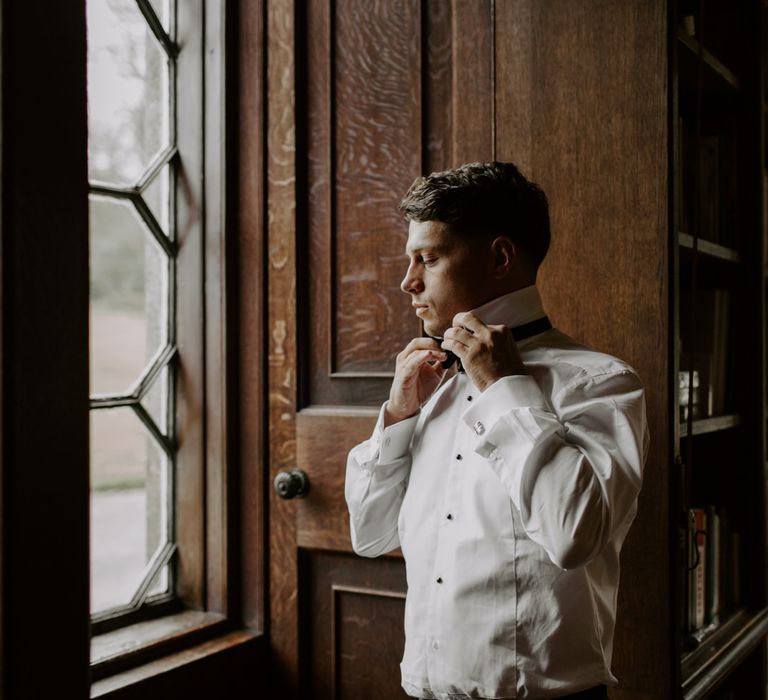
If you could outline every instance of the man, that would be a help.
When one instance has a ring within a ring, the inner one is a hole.
[[[398,356],[388,401],[382,407],[373,435],[349,453],[345,485],[354,551],[371,558],[400,546],[405,560],[408,588],[405,610],[406,645],[401,666],[403,688],[410,696],[426,698],[608,698],[606,687],[617,683],[611,665],[621,547],[635,514],[649,442],[643,385],[632,368],[621,360],[578,343],[549,325],[534,281],[550,242],[548,206],[545,194],[511,163],[473,163],[416,179],[399,208],[410,223],[406,251],[409,266],[402,282],[428,337],[414,338]]]

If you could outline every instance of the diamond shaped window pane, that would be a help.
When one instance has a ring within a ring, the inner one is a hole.
[[[134,0],[92,0],[87,3],[89,150],[89,174],[91,179],[122,186],[134,184],[157,153],[168,146],[170,109],[168,57],[156,40]]]
[[[168,368],[164,367],[158,374],[149,388],[141,400],[141,404],[147,411],[162,434],[167,436],[168,432],[168,409],[169,387],[169,375]]]
[[[127,201],[92,196],[90,201],[91,345],[91,394],[126,393],[167,338],[169,260],[141,220],[133,204]]]
[[[170,229],[170,210],[171,206],[170,185],[171,167],[167,164],[161,170],[146,187],[143,192],[142,196],[165,234],[168,236]]]
[[[142,581],[146,565],[168,538],[167,515],[169,467],[167,455],[129,407],[91,410],[91,612],[95,613],[128,604]]]

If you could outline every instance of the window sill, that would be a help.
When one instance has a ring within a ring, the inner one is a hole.
[[[143,688],[156,681],[162,683],[162,679],[184,671],[196,663],[244,651],[250,654],[257,649],[261,635],[249,630],[233,630],[222,615],[197,611],[186,611],[159,619],[141,623],[92,638],[92,673],[91,698],[117,698],[130,697],[132,687],[141,693]]]
[[[152,620],[141,622],[116,630],[94,636],[91,640],[91,676],[94,681],[123,672],[128,669],[141,665],[186,648],[193,646],[231,629],[223,615],[208,612],[187,610]]]

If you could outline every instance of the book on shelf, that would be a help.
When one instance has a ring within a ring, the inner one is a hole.
[[[696,29],[695,14],[685,14],[682,18],[681,24],[680,25],[685,33],[689,36],[695,37],[696,33]]]
[[[727,361],[729,334],[729,323],[730,291],[720,289],[718,290],[707,290],[703,297],[712,314],[711,336],[712,340],[711,389],[712,394],[711,405],[713,415],[723,415],[726,411],[725,401],[726,395],[728,370]]]
[[[690,119],[683,117],[678,117],[677,158],[678,163],[677,184],[681,199],[679,209],[679,225],[681,230],[692,235],[696,235],[696,207],[698,202],[698,234],[700,238],[731,248],[738,248],[738,131],[729,121],[724,121],[719,132],[702,135],[697,139],[690,127]]]
[[[721,556],[721,524],[718,509],[713,505],[708,505],[705,511],[707,536],[706,541],[707,554],[706,559],[709,564],[706,568],[705,599],[705,614],[708,622],[718,622],[721,608],[722,596],[721,576],[725,568]]]
[[[704,627],[706,619],[706,569],[707,565],[706,526],[706,515],[704,510],[700,508],[695,508],[690,511],[689,518],[689,526],[691,530],[691,538],[688,589],[689,607],[689,626],[691,633]]]
[[[699,388],[700,388],[699,373],[695,368],[692,372],[685,370],[679,370],[679,397],[680,421],[684,422],[688,420],[690,413],[695,420],[700,417],[701,410]]]
[[[692,147],[688,121],[682,117],[678,117],[678,124],[677,154],[678,166],[677,178],[679,202],[679,226],[682,231],[692,234],[691,220],[692,216],[691,212],[693,200],[693,184],[691,180],[692,166]]]
[[[694,644],[699,642],[722,622],[725,615],[736,608],[740,601],[740,564],[738,534],[731,529],[727,513],[724,509],[711,504],[689,509],[689,564],[687,584],[687,595],[688,599],[686,625],[690,639]]]
[[[703,418],[726,413],[726,405],[730,303],[730,291],[723,289],[705,289],[696,291],[695,298],[696,327],[694,343],[690,334],[691,295],[687,290],[681,291],[681,319],[679,396],[680,420],[687,420],[688,402],[689,370],[693,369],[694,403],[691,408],[694,418]]]
[[[731,116],[724,128],[725,137],[722,141],[722,148],[721,152],[723,165],[721,186],[722,190],[722,203],[720,215],[721,243],[725,246],[738,250],[741,246],[740,238],[741,226],[739,215],[740,207],[738,174],[739,170],[739,131]]]
[[[699,227],[699,236],[715,243],[720,243],[719,206],[721,197],[720,190],[720,168],[719,164],[720,148],[720,139],[718,135],[702,136],[699,142],[699,210],[700,214]]]
[[[678,137],[676,141],[677,159],[677,163],[676,186],[680,205],[678,214],[679,220],[678,226],[680,231],[690,233],[689,209],[690,199],[690,188],[686,178],[689,172],[687,165],[686,159],[689,155],[688,133],[686,129],[687,123],[682,117],[678,117]]]
[[[738,606],[741,602],[740,589],[741,591],[740,558],[739,552],[740,548],[740,536],[738,532],[728,532],[729,541],[728,558],[729,563],[728,592],[727,602],[733,606]]]

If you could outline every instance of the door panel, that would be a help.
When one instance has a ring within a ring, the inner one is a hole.
[[[399,550],[373,561],[358,557],[351,552],[344,488],[346,456],[350,448],[370,435],[379,407],[388,395],[396,355],[411,338],[421,335],[421,326],[399,285],[405,271],[406,224],[396,207],[416,175],[455,166],[471,152],[473,159],[493,157],[492,16],[490,0],[337,0],[302,2],[275,0],[267,5],[268,105],[267,160],[269,403],[270,477],[298,466],[310,477],[308,497],[287,502],[270,495],[270,640],[275,659],[275,689],[284,697],[401,697],[399,662],[403,651],[404,566]]]
[[[514,161],[549,194],[554,245],[540,273],[540,290],[554,323],[577,338],[627,359],[647,381],[653,444],[638,519],[625,545],[614,668],[623,680],[622,697],[663,697],[672,657],[666,623],[648,623],[647,600],[661,605],[660,620],[670,620],[667,595],[666,490],[666,364],[667,292],[663,271],[667,269],[666,162],[666,6],[662,2],[427,0],[271,0],[266,4],[265,177],[266,226],[269,482],[281,471],[301,467],[312,481],[308,498],[286,501],[269,494],[269,633],[274,662],[271,678],[280,697],[397,697],[402,640],[401,595],[406,587],[399,553],[368,561],[351,554],[343,487],[347,451],[371,432],[377,408],[387,396],[396,352],[421,329],[398,285],[404,272],[406,228],[395,207],[415,176],[470,161],[497,158]],[[242,161],[260,176],[261,162],[241,151]],[[243,364],[262,362],[256,352],[243,355]]]
[[[418,1],[378,2],[367,0],[360,2],[310,3],[307,18],[307,119],[304,125],[308,150],[307,215],[310,257],[300,262],[308,272],[307,326],[308,404],[356,405],[381,403],[391,379],[392,359],[407,338],[419,333],[418,324],[398,287],[403,273],[404,226],[396,205],[421,167],[420,15]]]
[[[406,226],[396,206],[415,176],[423,171],[422,14],[419,0],[309,3],[306,18],[307,113],[303,127],[307,145],[306,220],[309,255],[296,261],[309,282],[296,301],[307,330],[300,348],[302,372],[299,376],[302,405],[296,416],[296,462],[311,478],[311,494],[296,505],[296,543],[299,550],[299,597],[308,603],[300,609],[299,627],[309,642],[300,641],[302,666],[310,670],[312,684],[301,691],[316,698],[406,698],[400,687],[399,663],[402,656],[405,574],[400,554],[367,561],[351,553],[344,485],[346,452],[371,434],[378,406],[387,398],[396,353],[420,331],[420,325],[399,285],[404,271]]]
[[[310,476],[311,484],[310,496],[296,504],[297,532],[297,543],[299,547],[351,552],[351,548],[348,524],[348,513],[344,496],[344,486],[346,451],[369,436],[376,416],[375,409],[346,409],[313,407],[302,410],[297,416],[297,465]]]
[[[302,550],[302,580],[306,583],[309,599],[305,616],[312,621],[307,657],[311,659],[311,691],[307,691],[307,697],[357,700],[364,698],[374,700],[391,700],[408,697],[400,687],[399,665],[404,645],[403,620],[406,585],[402,561],[387,557],[377,560],[362,560],[356,556]]]

